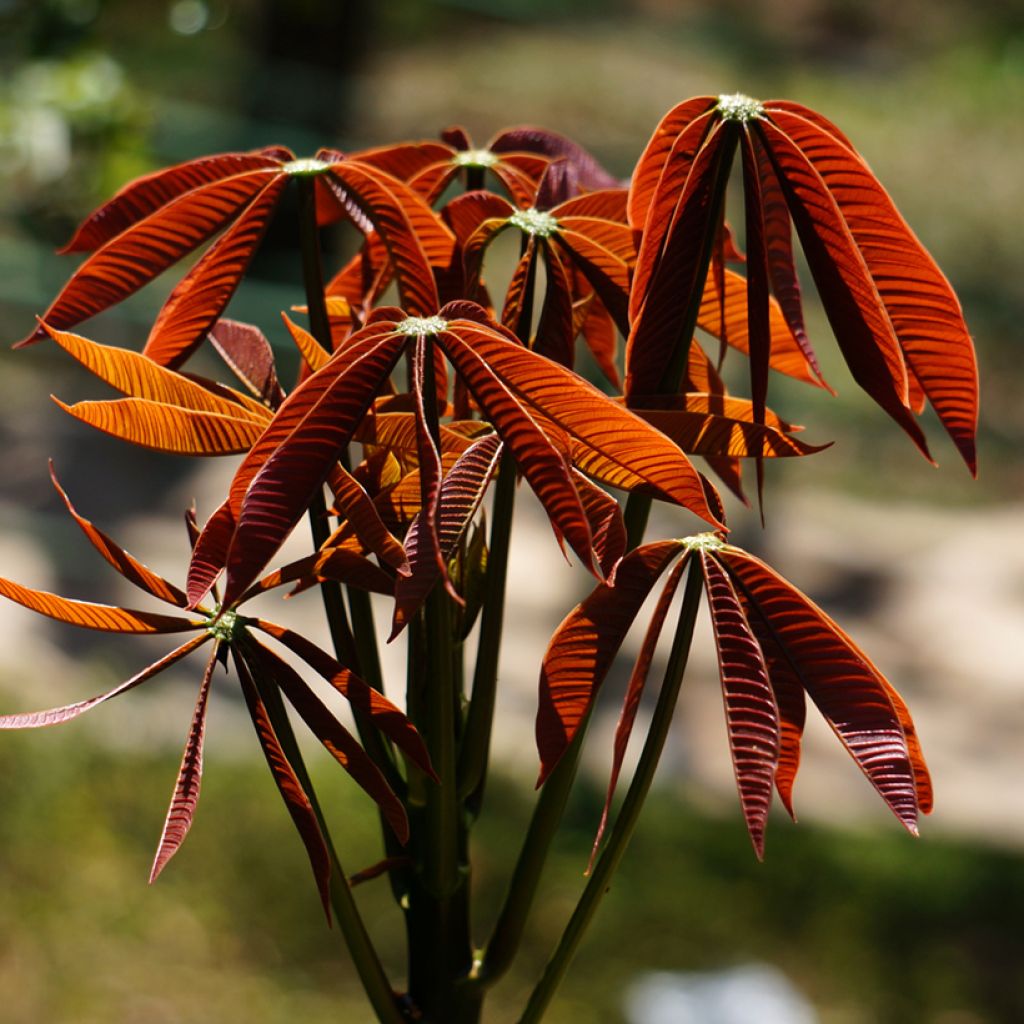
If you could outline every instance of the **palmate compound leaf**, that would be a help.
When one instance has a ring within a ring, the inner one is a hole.
[[[792,585],[755,557],[727,544],[715,554],[728,571],[755,635],[764,634],[770,639],[762,648],[769,659],[781,652],[787,661],[786,673],[794,673],[863,772],[907,830],[916,835],[918,811],[927,813],[932,806],[931,785],[915,729],[903,702],[871,661],[825,613]]]

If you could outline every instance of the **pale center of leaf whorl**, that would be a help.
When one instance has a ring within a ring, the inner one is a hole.
[[[724,547],[725,543],[720,537],[713,533],[709,532],[696,534],[681,539],[681,543],[689,550],[706,551],[713,551],[718,550]]]
[[[216,613],[205,623],[207,631],[215,638],[226,643],[233,643],[244,630],[250,619],[230,610]]]
[[[496,154],[484,149],[471,149],[455,153],[452,161],[456,166],[463,167],[490,168],[496,165],[500,159]]]
[[[558,221],[554,216],[547,212],[532,207],[525,210],[516,211],[509,219],[511,224],[519,228],[525,233],[532,236],[549,237],[558,227]]]
[[[303,177],[316,176],[325,173],[328,169],[329,165],[323,161],[312,158],[302,158],[287,163],[283,166],[282,170],[285,174]]]
[[[735,93],[719,95],[717,108],[723,120],[745,122],[764,117],[764,106],[758,101],[744,94]]]
[[[396,325],[395,329],[397,333],[409,336],[435,335],[447,329],[448,321],[438,316],[425,317],[410,317]]]

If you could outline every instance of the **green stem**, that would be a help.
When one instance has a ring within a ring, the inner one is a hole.
[[[331,866],[330,891],[331,906],[359,977],[381,1024],[403,1024],[404,1018],[397,1005],[395,995],[364,924],[337,853],[279,691],[275,685],[255,675],[251,677],[263,703],[280,745],[309,800],[320,827],[327,848]]]
[[[568,968],[582,938],[610,884],[611,878],[619,864],[632,836],[649,790],[668,735],[687,661],[700,602],[703,579],[699,559],[692,558],[675,635],[661,690],[637,768],[609,838],[557,947],[518,1024],[535,1024],[540,1021]]]
[[[498,669],[503,629],[508,560],[514,509],[517,469],[511,454],[507,452],[502,456],[495,489],[478,647],[470,702],[458,766],[459,796],[474,817],[479,813],[487,770],[495,709]]]
[[[575,779],[589,716],[589,710],[574,738],[542,788],[504,901],[491,937],[482,955],[475,978],[483,988],[490,987],[507,971],[519,947],[552,842],[561,822],[571,788]]]
[[[440,781],[422,790],[422,808],[413,816],[413,842],[417,865],[409,900],[410,958],[409,978],[411,999],[429,1021],[455,1024],[457,982],[468,974],[472,965],[472,950],[469,932],[469,895],[465,824],[457,793],[456,761],[458,686],[451,600],[444,586],[437,583],[426,599],[422,617],[425,628],[427,676],[419,681],[418,722]],[[440,450],[433,340],[428,338],[423,348],[423,400],[425,418],[435,446]]]
[[[689,349],[695,331],[705,284],[711,262],[716,234],[714,230],[705,233],[693,294],[680,325],[677,343],[660,385],[654,393],[667,395],[679,392],[688,365]],[[717,225],[721,217],[733,157],[739,134],[733,130],[724,142],[718,165],[710,203],[708,224]],[[642,543],[648,520],[652,501],[650,496],[632,492],[627,499],[624,515],[627,533],[627,550],[632,550]]]

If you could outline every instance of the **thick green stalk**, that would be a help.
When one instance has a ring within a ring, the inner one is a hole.
[[[491,937],[482,955],[475,978],[482,987],[490,987],[507,971],[519,947],[553,839],[560,825],[571,788],[575,779],[589,716],[589,711],[576,735],[542,788],[504,901]]]
[[[327,847],[331,865],[330,896],[332,909],[361,982],[381,1024],[403,1024],[404,1018],[397,1005],[395,995],[364,924],[338,856],[279,691],[276,686],[256,675],[252,680],[259,694],[283,751],[311,803]]]
[[[695,282],[695,289],[680,325],[677,344],[656,394],[675,394],[679,390],[687,367],[689,349],[696,327],[704,286],[711,263],[715,238],[714,232],[707,232],[704,242]],[[652,501],[650,496],[632,492],[627,500],[624,516],[627,533],[627,550],[632,550],[643,542]],[[723,206],[733,157],[738,138],[738,132],[732,132],[723,145],[710,204],[709,224],[718,224]]]
[[[427,676],[418,679],[417,720],[439,779],[437,785],[428,784],[422,792],[422,806],[413,817],[413,845],[416,867],[409,899],[410,969],[410,996],[419,1010],[432,1022],[456,1024],[456,984],[469,973],[473,962],[469,928],[467,841],[464,816],[457,796],[456,749],[459,674],[454,663],[458,651],[454,639],[451,601],[445,587],[438,583],[427,597],[422,615],[425,631]],[[434,444],[441,450],[432,339],[423,348],[423,402],[426,421]]]
[[[634,831],[643,805],[649,791],[670,727],[688,657],[701,596],[703,580],[699,559],[692,558],[673,644],[654,714],[637,768],[604,850],[601,854],[555,952],[533,993],[518,1024],[535,1024],[540,1021],[568,968],[582,938],[609,886]]]

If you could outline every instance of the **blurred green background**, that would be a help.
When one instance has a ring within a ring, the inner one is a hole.
[[[878,657],[914,707],[939,782],[939,811],[917,844],[851,798],[814,795],[800,828],[775,825],[764,866],[751,857],[725,771],[705,786],[693,735],[680,775],[666,778],[551,1018],[553,1022],[619,1022],[619,992],[645,969],[708,970],[757,959],[780,967],[812,1001],[825,1024],[1017,1022],[1023,1020],[1024,804],[1020,789],[1024,719],[1018,645],[1023,611],[1024,366],[1017,351],[1024,319],[1024,7],[995,0],[789,0],[633,0],[390,0],[386,3],[315,0],[0,0],[0,306],[8,342],[26,334],[75,264],[53,254],[80,218],[132,176],[201,154],[282,142],[300,154],[425,137],[460,122],[480,141],[509,124],[538,123],[573,136],[625,178],[661,114],[687,95],[736,91],[793,98],[825,113],[851,136],[958,289],[977,342],[983,377],[980,483],[972,484],[935,428],[929,431],[942,472],[929,468],[849,380],[812,306],[812,327],[837,400],[773,382],[770,401],[783,416],[811,424],[808,440],[839,442],[812,462],[770,468],[767,532],[737,514],[741,542],[770,552]],[[176,768],[194,681],[185,669],[162,694],[138,694],[97,723],[0,739],[0,1020],[3,1024],[360,1022],[368,1016],[336,933],[324,930],[301,848],[232,701],[214,708],[202,803],[188,844],[154,889],[143,884]],[[164,528],[203,483],[188,461],[133,452],[78,427],[45,400],[49,391],[74,400],[103,393],[47,345],[0,354],[0,574],[83,598],[115,599],[59,512],[45,472],[48,455],[84,512],[178,579],[184,546]],[[109,646],[40,625],[7,604],[0,611],[0,688],[5,710],[44,706],[98,692],[144,664],[146,643]],[[525,950],[486,1019],[510,1023],[577,893],[600,803],[598,773],[580,789]],[[529,775],[511,762],[495,785],[479,834],[481,921],[488,921],[528,811]],[[295,241],[282,215],[230,312],[260,322],[283,347],[275,315],[299,299]],[[321,773],[350,871],[379,858],[366,806],[330,770]],[[171,279],[88,325],[91,338],[138,347]],[[368,883],[361,898],[399,976],[399,928],[381,883]],[[534,678],[543,633],[524,675]]]

